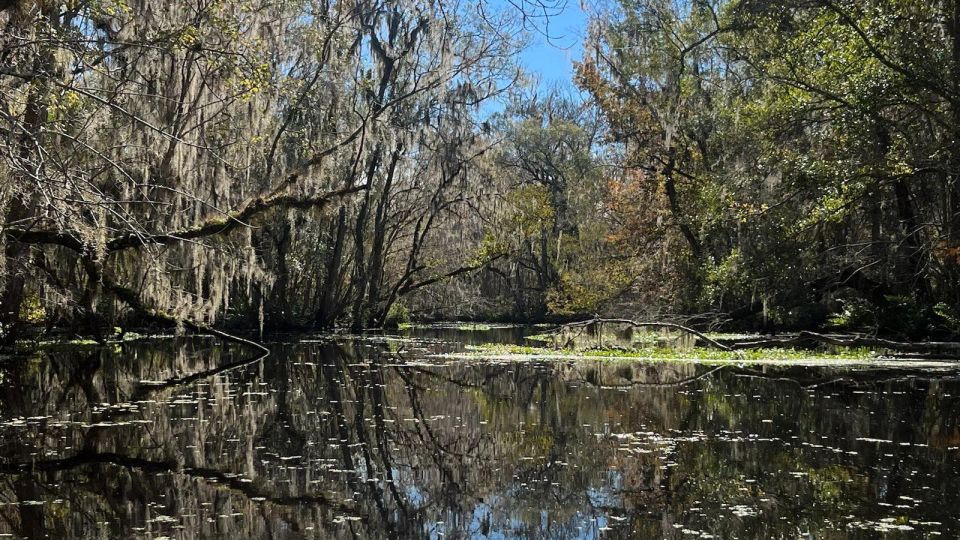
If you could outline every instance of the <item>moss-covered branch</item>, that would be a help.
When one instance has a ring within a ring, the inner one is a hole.
[[[167,244],[188,240],[196,240],[226,233],[246,224],[250,219],[271,209],[280,208],[308,209],[322,207],[336,199],[362,190],[365,186],[356,186],[332,191],[313,197],[305,197],[284,193],[275,193],[256,197],[248,200],[238,208],[222,215],[210,218],[193,226],[179,230],[152,234],[140,233],[131,233],[109,240],[106,245],[108,253],[153,244]],[[51,245],[58,245],[80,253],[85,251],[87,244],[78,234],[62,231],[39,231],[15,228],[7,228],[2,232],[8,239],[22,244]]]

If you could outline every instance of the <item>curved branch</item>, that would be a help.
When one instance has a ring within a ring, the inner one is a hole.
[[[449,272],[429,278],[413,283],[409,283],[403,286],[398,289],[398,295],[401,296],[413,290],[417,289],[448,279],[455,277],[462,274],[471,272],[482,269],[506,255],[499,254],[476,264],[463,266]]]
[[[37,231],[26,229],[19,229],[7,228],[2,232],[8,239],[21,244],[37,244],[58,245],[72,250],[81,253],[85,250],[85,244],[75,236],[67,232],[49,231]]]
[[[246,202],[240,208],[220,217],[212,218],[192,227],[178,231],[149,235],[130,234],[107,242],[107,250],[111,252],[151,244],[165,244],[187,240],[191,240],[226,233],[242,225],[251,218],[274,207],[305,209],[324,206],[333,199],[363,190],[366,186],[355,186],[325,193],[317,197],[302,198],[287,194],[280,194],[257,197]]]
[[[247,221],[259,214],[276,207],[303,209],[324,206],[334,199],[360,191],[366,186],[356,186],[332,191],[313,197],[300,197],[288,194],[262,195],[247,201],[239,208],[222,216],[209,219],[189,228],[164,233],[150,234],[132,233],[107,241],[107,251],[112,252],[152,244],[167,244],[187,240],[192,240],[226,233],[240,226],[245,226]],[[2,233],[10,240],[24,244],[41,244],[58,245],[80,253],[85,252],[88,246],[77,236],[69,232],[53,231],[37,231],[26,229],[7,228]]]

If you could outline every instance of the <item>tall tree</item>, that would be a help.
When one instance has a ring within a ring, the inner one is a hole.
[[[320,298],[350,299],[357,324],[380,324],[385,307],[420,282],[453,271],[420,259],[436,222],[387,226],[399,219],[391,205],[402,189],[417,195],[407,201],[441,214],[453,198],[451,187],[476,149],[471,110],[512,81],[509,61],[515,22],[469,3],[305,0],[300,2],[198,2],[187,5],[111,2],[57,4],[25,1],[2,10],[3,41],[0,45],[0,86],[6,134],[0,149],[5,157],[2,236],[5,246],[4,327],[23,319],[25,305],[46,307],[48,319],[62,317],[103,327],[132,310],[140,321],[209,325],[228,314],[247,320],[257,312],[284,320],[284,304],[303,297],[305,246],[316,243],[299,235],[304,228],[316,239],[317,230],[295,216],[312,215],[338,197],[361,192],[355,216],[348,204],[337,218],[340,252],[327,266],[330,271]],[[383,277],[390,260],[405,260],[411,268],[397,277]],[[425,170],[430,182],[417,184],[420,162],[437,164]],[[412,231],[418,240],[405,244],[392,243],[391,235],[402,239]],[[435,139],[422,130],[431,124],[440,130]],[[351,271],[342,268],[352,252]]]

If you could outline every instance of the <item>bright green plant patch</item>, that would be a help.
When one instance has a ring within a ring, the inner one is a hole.
[[[775,361],[787,362],[796,361],[819,361],[830,362],[879,360],[883,357],[880,352],[863,348],[840,348],[828,351],[787,348],[778,348],[732,351],[726,351],[718,349],[698,347],[687,350],[661,347],[644,347],[633,350],[613,349],[556,349],[543,347],[495,344],[487,344],[473,347],[465,354],[472,357],[494,357],[502,359],[513,357],[518,359],[529,358],[572,358],[644,360],[716,362],[723,363],[729,362],[764,363]]]

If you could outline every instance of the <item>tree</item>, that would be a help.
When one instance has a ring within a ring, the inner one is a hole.
[[[349,301],[355,325],[379,324],[391,303],[423,281],[451,272],[420,258],[438,220],[435,215],[396,253],[388,242],[412,233],[411,208],[390,208],[399,189],[413,205],[433,204],[428,215],[446,212],[456,198],[451,187],[478,148],[469,111],[510,83],[511,23],[504,16],[449,2],[202,2],[185,7],[103,2],[58,6],[37,1],[5,8],[0,76],[7,137],[1,149],[6,160],[2,240],[5,244],[4,327],[20,322],[24,304],[46,306],[48,320],[93,321],[93,331],[123,320],[210,325],[226,315],[238,321],[269,315],[281,323],[295,320],[280,306],[305,295],[292,287],[321,283],[309,273],[326,267],[326,280],[312,310],[291,302],[298,311],[320,312],[323,324],[335,321],[344,308],[329,305]],[[321,265],[305,258],[321,229],[306,224],[325,221],[317,209],[353,192],[362,194],[354,220],[348,203],[335,218],[339,250]],[[411,267],[397,278],[384,276],[382,269],[402,258]],[[435,139],[417,132],[430,124],[441,130]],[[417,184],[416,171],[424,172],[431,182]]]
[[[588,103],[553,90],[542,97],[517,96],[498,125],[498,130],[504,134],[504,141],[490,174],[501,179],[503,206],[489,232],[494,243],[503,247],[511,255],[496,269],[512,295],[514,316],[535,319],[550,315],[596,310],[628,282],[606,239],[609,224],[603,208],[606,195],[604,158],[599,147],[600,120]]]
[[[768,204],[778,209],[763,219],[780,219],[783,238],[807,253],[808,267],[799,274],[822,295],[847,286],[880,310],[902,314],[900,292],[910,291],[911,303],[926,310],[939,301],[956,305],[956,260],[950,256],[955,217],[953,135],[957,128],[956,99],[952,85],[957,64],[952,3],[895,2],[865,3],[819,1],[815,2],[733,3],[726,9],[731,24],[743,29],[726,41],[745,80],[753,81],[740,103],[744,114],[741,133],[753,131],[762,150],[758,162],[778,175]]]

